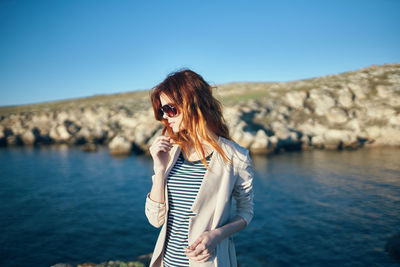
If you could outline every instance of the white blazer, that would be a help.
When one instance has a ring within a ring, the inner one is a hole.
[[[196,215],[189,219],[188,240],[189,245],[193,243],[203,232],[218,228],[226,224],[231,218],[232,195],[236,201],[236,214],[242,217],[248,225],[253,217],[253,191],[252,182],[254,174],[254,170],[248,150],[240,146],[236,143],[220,136],[217,142],[227,155],[232,160],[233,164],[225,163],[221,155],[215,151],[211,157],[209,168],[206,172],[196,198],[192,206],[191,211]],[[162,227],[158,237],[151,261],[150,267],[159,267],[163,266],[162,261],[166,236],[168,212],[168,197],[167,186],[165,186],[165,203],[161,204],[150,199],[148,193],[146,198],[145,211],[146,216],[151,224],[156,227]],[[218,267],[233,267],[237,266],[236,254],[232,236],[221,241],[216,247],[216,251],[213,255],[207,262],[201,263],[189,260],[189,266]],[[164,177],[168,175],[177,160],[181,150],[179,146],[174,144],[169,153],[170,159]]]

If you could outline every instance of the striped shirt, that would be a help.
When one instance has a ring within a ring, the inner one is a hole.
[[[172,267],[189,266],[189,260],[184,253],[185,252],[183,248],[188,246],[188,234],[189,218],[195,215],[191,212],[191,208],[196,197],[206,171],[204,164],[200,160],[191,162],[185,160],[181,152],[174,166],[170,172],[167,179],[168,199],[169,207],[167,225],[167,233],[165,243],[165,250],[163,259],[165,267]],[[209,164],[212,152],[210,155],[206,157],[207,163]]]

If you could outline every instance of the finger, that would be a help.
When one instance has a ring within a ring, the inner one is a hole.
[[[172,145],[169,141],[161,140],[163,141],[159,142],[159,144],[167,145],[172,147]]]
[[[171,148],[171,146],[163,144],[159,145],[158,148],[159,150],[163,149],[170,150]]]
[[[159,143],[159,145],[151,147],[150,149],[150,153],[153,155],[155,155],[159,153],[160,151],[165,152],[169,152],[172,148],[172,146],[168,145],[163,145],[165,144],[161,145]]]
[[[201,237],[199,238],[193,243],[189,246],[189,249],[193,250],[201,243],[202,239]]]
[[[191,257],[195,257],[202,253],[205,248],[206,247],[202,244],[198,245],[195,249],[195,250],[192,251],[185,254]]]
[[[159,143],[163,141],[169,142],[170,138],[169,137],[161,136],[159,137],[158,137],[154,140],[153,144],[155,144]]]
[[[155,140],[168,140],[171,138],[168,136],[160,136]]]
[[[210,254],[207,254],[203,255],[199,255],[193,258],[193,260],[197,261],[198,262],[202,262],[206,261],[210,258]]]
[[[189,258],[193,258],[197,256],[199,254],[195,251],[191,251],[189,252],[185,252],[185,255]]]
[[[160,152],[165,152],[165,153],[169,152],[169,149],[165,148],[161,148],[157,151]]]
[[[208,256],[201,260],[198,260],[198,262],[206,262],[208,260],[210,260],[208,259],[212,256],[210,255],[206,255]]]
[[[204,262],[208,260],[214,253],[214,251],[210,251],[207,249],[205,249],[202,254],[198,256],[199,258],[199,262]],[[200,257],[200,256],[203,256],[201,260]]]
[[[155,143],[155,147],[166,146],[164,147],[172,148],[173,147],[172,144],[171,144],[168,142],[163,141],[163,142],[156,144]]]

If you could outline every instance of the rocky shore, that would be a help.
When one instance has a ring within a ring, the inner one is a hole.
[[[241,145],[251,150],[252,153],[264,154],[288,150],[325,149],[355,149],[363,147],[386,146],[400,146],[400,64],[387,64],[379,66],[375,65],[355,71],[290,82],[233,83],[218,85],[213,94],[224,104],[224,116],[229,126],[232,138]],[[154,138],[160,134],[163,125],[154,119],[149,100],[149,90],[122,94],[98,96],[25,106],[7,107],[0,107],[0,146],[24,146],[57,144],[80,145],[84,151],[95,151],[98,145],[107,145],[111,154],[146,153]]]
[[[112,260],[96,264],[97,263],[88,262],[76,264],[64,263],[57,263],[49,267],[142,267],[149,266],[151,259],[152,254],[146,254],[148,255],[143,255],[132,261],[126,261]]]
[[[125,261],[107,261],[109,262],[98,263],[100,264],[90,263],[84,263],[76,265],[74,265],[66,263],[58,263],[54,265],[50,266],[51,267],[143,267],[148,266],[141,262],[135,261],[123,262]]]

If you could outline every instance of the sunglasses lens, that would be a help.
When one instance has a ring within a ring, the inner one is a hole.
[[[173,107],[169,105],[163,105],[165,106],[161,107],[161,109],[165,114],[166,112],[167,116],[172,117],[176,115],[177,114],[177,110]]]

